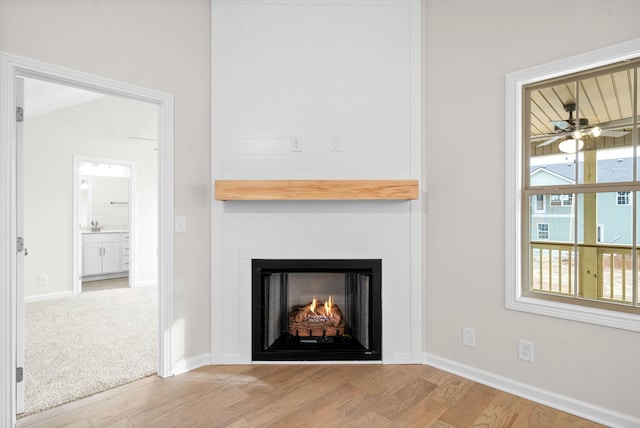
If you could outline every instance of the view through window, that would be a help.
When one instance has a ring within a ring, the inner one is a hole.
[[[524,86],[523,99],[523,205],[521,209],[522,232],[522,294],[529,297],[627,312],[640,312],[640,255],[637,250],[640,239],[640,210],[636,204],[640,190],[638,138],[638,112],[639,108],[638,85],[640,61],[625,61],[603,67]]]

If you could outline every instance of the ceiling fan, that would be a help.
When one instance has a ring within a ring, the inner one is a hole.
[[[567,120],[558,120],[549,122],[553,125],[555,135],[548,139],[537,145],[537,147],[543,147],[570,136],[572,139],[580,141],[581,138],[587,136],[598,137],[602,136],[613,137],[620,137],[626,135],[628,131],[605,130],[597,126],[589,127],[588,119],[584,118],[577,119],[573,117],[573,113],[576,109],[576,103],[571,103],[567,104],[563,104],[564,110],[570,114]],[[578,128],[575,127],[577,122]]]

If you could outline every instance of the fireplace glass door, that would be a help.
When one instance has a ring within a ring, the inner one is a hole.
[[[368,259],[340,260],[272,260],[258,259],[252,261],[253,274],[252,281],[252,358],[256,361],[366,360],[381,360],[381,261]]]

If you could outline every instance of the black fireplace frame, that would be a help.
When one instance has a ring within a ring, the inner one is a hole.
[[[252,259],[252,361],[334,361],[382,360],[382,260],[378,259]],[[371,274],[369,303],[370,323],[369,345],[367,349],[353,349],[346,347],[312,344],[298,345],[294,348],[274,350],[262,349],[261,339],[264,334],[264,327],[262,321],[265,316],[265,306],[262,301],[262,275],[287,272],[350,273],[362,273]]]

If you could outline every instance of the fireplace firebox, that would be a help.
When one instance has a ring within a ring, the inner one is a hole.
[[[252,357],[254,361],[381,360],[381,330],[382,322],[381,293],[381,260],[364,259],[338,260],[306,260],[254,259],[252,265]]]

